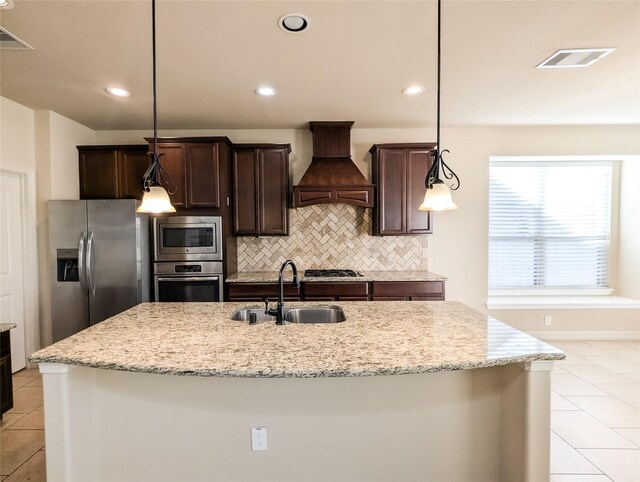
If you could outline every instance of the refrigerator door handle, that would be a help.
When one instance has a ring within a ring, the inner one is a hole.
[[[89,293],[93,296],[95,296],[96,286],[93,274],[93,265],[92,260],[94,253],[94,239],[93,232],[89,231],[88,236],[87,246],[86,263],[86,269],[88,284]]]
[[[86,276],[85,265],[85,250],[86,232],[83,231],[79,239],[78,246],[78,267],[79,277],[81,289],[83,292],[88,293],[88,289]]]

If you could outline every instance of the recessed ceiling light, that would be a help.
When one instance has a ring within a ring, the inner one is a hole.
[[[7,9],[12,9],[14,6],[13,0],[1,0],[0,3],[0,9],[9,10]]]
[[[278,23],[281,29],[287,32],[293,33],[297,33],[303,31],[308,27],[309,23],[309,18],[303,14],[297,13],[290,13],[285,15],[280,18]]]
[[[600,48],[596,49],[565,49],[557,51],[543,62],[536,66],[536,68],[560,68],[583,67],[589,66],[610,53],[616,49],[614,48]]]
[[[126,90],[116,87],[108,87],[110,88],[105,89],[107,93],[119,97],[126,97],[130,96],[130,92]]]
[[[404,89],[402,90],[403,94],[408,95],[416,95],[421,93],[425,91],[424,87],[420,86],[411,86]]]
[[[273,96],[276,94],[276,90],[274,88],[266,86],[264,86],[257,89],[256,88],[256,93],[263,96]]]

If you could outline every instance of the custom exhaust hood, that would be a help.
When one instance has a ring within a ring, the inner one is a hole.
[[[298,185],[294,186],[294,207],[302,207],[315,204],[336,203],[343,203],[366,207],[373,207],[374,199],[373,193],[374,187],[355,165],[350,156],[350,131],[354,121],[324,121],[322,122],[310,122],[309,128],[313,134],[313,155],[311,164],[304,174]]]

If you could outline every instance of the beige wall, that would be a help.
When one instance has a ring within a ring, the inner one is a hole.
[[[35,114],[33,110],[3,97],[0,97],[0,164],[4,163],[21,166],[30,169],[35,169],[36,162],[35,149],[35,133],[34,122]]]
[[[618,256],[619,260],[618,271],[618,285],[620,289],[620,295],[640,300],[640,175],[640,159],[634,161],[628,160],[621,163],[621,183],[620,210],[619,245]]]

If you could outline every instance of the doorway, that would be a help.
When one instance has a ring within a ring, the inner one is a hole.
[[[10,331],[12,373],[27,367],[27,356],[37,348],[36,311],[37,282],[35,278],[35,260],[37,256],[34,231],[31,221],[33,212],[28,208],[33,206],[33,199],[29,199],[29,173],[5,169],[4,165],[0,172],[0,322],[5,323],[13,323],[17,326]]]

